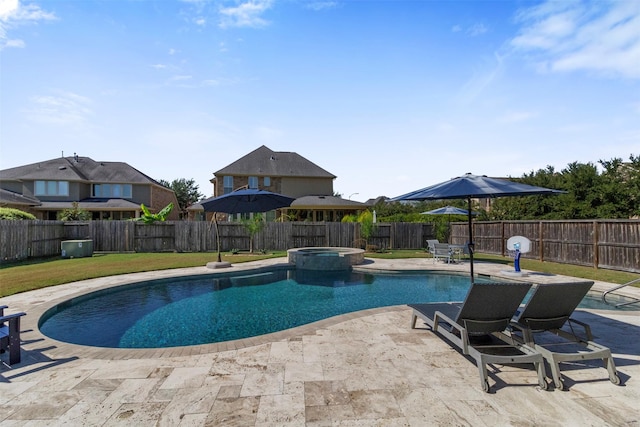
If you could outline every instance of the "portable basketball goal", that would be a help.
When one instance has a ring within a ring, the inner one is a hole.
[[[520,257],[522,253],[526,253],[530,252],[531,248],[531,242],[528,238],[521,236],[511,236],[507,241],[507,249],[514,259],[515,272],[520,272]]]

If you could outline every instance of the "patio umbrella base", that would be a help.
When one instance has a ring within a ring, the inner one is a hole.
[[[215,261],[217,262],[208,262],[206,265],[207,268],[213,269],[226,268],[231,267],[231,263],[224,261],[219,261],[221,262]]]

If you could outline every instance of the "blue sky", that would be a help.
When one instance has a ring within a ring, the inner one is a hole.
[[[295,151],[337,176],[333,190],[359,201],[383,195],[393,197],[469,172],[494,176],[517,176],[549,166],[560,170],[572,162],[591,162],[640,155],[640,1],[380,1],[300,1],[296,0],[184,1],[0,0],[0,169],[76,154],[104,161],[124,161],[156,179],[193,178],[204,196],[212,195],[212,173],[264,144],[275,151]]]

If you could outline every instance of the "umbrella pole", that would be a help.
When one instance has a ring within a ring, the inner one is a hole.
[[[216,234],[217,248],[217,262],[220,263],[222,262],[221,258],[220,247],[220,240],[218,228],[217,219],[216,217],[217,213],[213,211],[212,222],[213,223],[215,230]],[[209,232],[211,228],[211,224],[209,227]]]
[[[469,197],[467,198],[468,206],[468,232],[469,238],[468,247],[470,263],[470,271],[471,283],[474,284],[474,263],[473,259],[474,251],[473,235],[471,207],[471,198]]]
[[[217,262],[222,262],[221,258],[220,245],[220,237],[218,228],[217,217],[217,212],[213,212],[213,219],[215,226],[216,233],[217,249]]]

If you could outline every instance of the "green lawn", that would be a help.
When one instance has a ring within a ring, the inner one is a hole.
[[[120,274],[187,267],[204,266],[207,262],[216,261],[217,253],[146,253],[124,254],[104,254],[96,253],[93,257],[69,259],[54,258],[43,260],[35,260],[0,266],[0,297],[27,291],[81,280]],[[637,278],[637,274],[569,265],[521,259],[521,268],[526,269],[621,284]],[[235,263],[278,257],[286,257],[285,250],[266,254],[239,254],[223,253],[223,260]],[[367,253],[366,257],[391,259],[410,258],[428,258],[430,254],[417,250],[396,250],[385,253]],[[489,255],[476,254],[475,258],[479,261],[486,261],[507,264],[512,263],[512,259]]]

